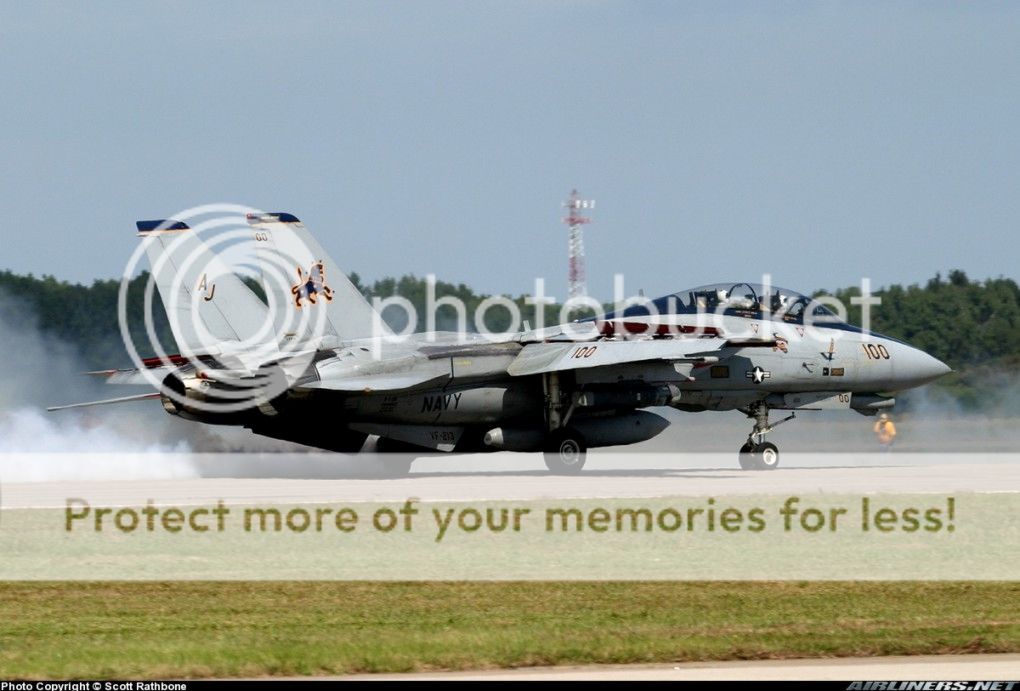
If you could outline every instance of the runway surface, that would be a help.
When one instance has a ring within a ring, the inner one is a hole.
[[[607,665],[544,667],[503,670],[384,675],[359,675],[337,678],[345,680],[426,680],[449,681],[457,680],[560,681],[653,681],[784,680],[1015,680],[1020,678],[1020,654],[985,655],[899,656],[894,657],[702,662],[647,665]]]
[[[68,497],[82,497],[92,503],[110,506],[143,504],[150,499],[158,504],[193,505],[223,500],[228,503],[291,502],[295,503],[401,501],[413,496],[423,501],[463,501],[690,496],[898,493],[1020,493],[1020,454],[808,454],[784,456],[785,467],[772,471],[741,471],[731,454],[645,454],[604,454],[592,457],[581,476],[554,476],[542,469],[541,460],[519,455],[420,459],[408,478],[386,479],[354,473],[339,477],[328,471],[336,465],[335,458],[293,454],[257,455],[212,454],[184,456],[195,468],[242,465],[252,471],[248,477],[193,477],[157,480],[98,480],[50,482],[2,483],[0,503],[4,509],[64,507]],[[151,463],[182,462],[160,453],[146,460]],[[292,473],[303,466],[299,477],[274,477],[274,469]],[[21,461],[46,463],[49,454]],[[75,463],[90,464],[89,456],[75,455]]]

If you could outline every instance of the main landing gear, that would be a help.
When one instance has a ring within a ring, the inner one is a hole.
[[[545,397],[545,411],[548,430],[543,447],[545,465],[552,473],[563,475],[575,475],[580,473],[585,463],[587,446],[583,436],[575,429],[567,425],[577,403],[577,397],[572,395],[570,405],[565,407],[558,372],[549,372],[543,378]]]
[[[555,430],[548,435],[544,448],[544,458],[547,468],[553,473],[563,475],[575,475],[580,473],[586,460],[586,445],[584,439],[576,430],[567,427]]]
[[[765,435],[775,429],[778,425],[795,418],[794,413],[770,426],[768,421],[769,409],[762,401],[741,411],[750,418],[755,420],[754,428],[748,436],[747,442],[739,450],[738,457],[741,468],[745,470],[773,470],[778,467],[780,456],[778,448],[775,444],[764,441]]]

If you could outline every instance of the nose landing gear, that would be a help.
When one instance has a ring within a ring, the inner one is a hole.
[[[765,442],[758,444],[747,442],[740,449],[738,455],[740,465],[743,470],[772,470],[779,466],[779,452],[777,446],[769,442]]]
[[[755,420],[754,428],[748,436],[747,441],[740,449],[738,453],[738,458],[741,468],[745,470],[772,470],[778,467],[780,456],[778,448],[775,444],[764,441],[765,435],[773,430],[779,425],[795,418],[795,412],[772,425],[768,423],[769,408],[762,401],[741,412]]]

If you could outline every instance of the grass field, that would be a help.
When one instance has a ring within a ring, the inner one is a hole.
[[[1020,651],[1020,583],[618,583],[256,583],[6,583],[0,587],[0,677],[167,677],[251,676],[502,667],[572,663],[615,663],[692,660]]]

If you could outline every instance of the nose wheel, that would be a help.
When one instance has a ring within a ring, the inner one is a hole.
[[[772,425],[768,423],[769,409],[764,403],[760,403],[744,411],[747,416],[755,420],[754,427],[747,440],[738,453],[739,466],[745,470],[772,470],[778,467],[780,456],[778,448],[775,444],[764,441],[765,435],[775,429],[778,425],[795,418],[793,413],[789,416]]]
[[[753,444],[748,442],[741,447],[738,454],[739,462],[742,469],[747,470],[771,470],[778,467],[780,455],[777,446],[769,442],[764,442],[760,444]]]

